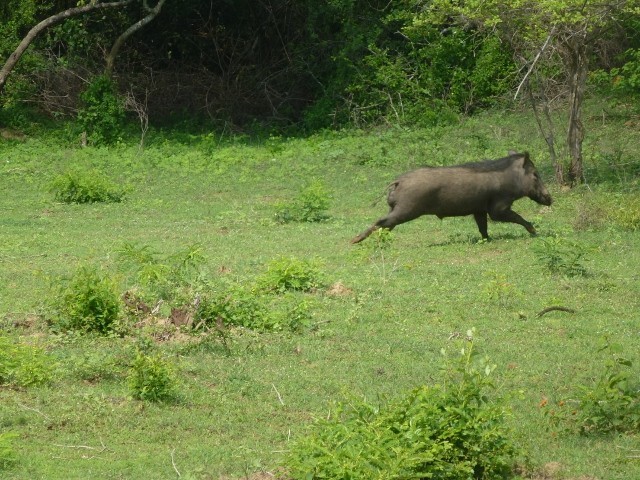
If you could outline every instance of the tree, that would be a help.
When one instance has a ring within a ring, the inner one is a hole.
[[[549,61],[558,60],[563,71],[568,103],[568,120],[566,141],[569,155],[569,162],[567,166],[556,164],[556,178],[561,183],[575,184],[584,181],[582,146],[585,133],[582,121],[582,110],[589,67],[589,58],[594,53],[598,40],[618,25],[624,15],[640,13],[640,0],[606,0],[602,2],[591,2],[584,0],[476,0],[461,2],[454,0],[433,0],[425,11],[416,17],[416,22],[459,22],[467,25],[472,24],[499,31],[502,37],[510,42],[518,59],[523,65],[526,79],[543,64],[549,69]],[[546,136],[548,144],[552,137]]]
[[[43,20],[33,27],[29,31],[12,54],[9,57],[4,65],[0,70],[0,94],[2,93],[8,77],[22,55],[37,36],[47,28],[60,23],[69,18],[100,9],[104,9],[122,7],[130,4],[135,0],[121,0],[116,2],[100,3],[93,1],[87,5],[70,8],[49,17]]]

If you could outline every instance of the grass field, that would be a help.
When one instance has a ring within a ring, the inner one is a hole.
[[[526,453],[529,479],[640,479],[640,440],[637,432],[582,435],[557,428],[548,411],[603,376],[608,353],[599,350],[603,337],[620,345],[638,377],[640,326],[640,159],[640,132],[627,113],[615,115],[595,109],[587,124],[585,158],[588,185],[569,190],[555,186],[544,146],[528,114],[483,115],[450,127],[324,133],[303,139],[269,138],[258,142],[242,138],[220,141],[214,136],[151,136],[144,152],[129,144],[111,148],[78,148],[39,138],[0,143],[0,337],[43,347],[53,371],[50,383],[38,386],[0,385],[0,432],[13,432],[13,459],[0,472],[5,479],[86,479],[243,478],[256,472],[276,472],[291,442],[347,395],[392,399],[419,385],[438,382],[442,348],[453,348],[456,338],[475,327],[478,347],[496,364],[497,394],[506,396],[512,413],[507,419],[515,443]],[[129,324],[123,337],[57,333],[46,326],[49,307],[58,277],[72,274],[80,266],[94,266],[115,279],[121,291],[142,288],[122,265],[121,251],[126,243],[150,248],[163,260],[196,244],[202,257],[192,290],[252,287],[275,259],[292,257],[317,264],[321,286],[307,293],[265,296],[266,308],[284,312],[291,305],[302,305],[307,316],[302,328],[258,332],[241,329],[195,335],[167,325],[171,302],[161,305],[157,314]],[[394,229],[389,246],[377,249],[374,237],[354,247],[348,241],[387,211],[384,201],[372,206],[395,175],[422,164],[443,165],[499,157],[511,149],[530,151],[555,200],[548,208],[524,198],[513,208],[536,225],[539,235],[533,238],[519,225],[489,223],[490,242],[481,242],[472,218],[440,219],[428,216]],[[126,379],[139,337],[148,337],[174,370],[177,386],[173,401],[156,403],[133,399]],[[95,169],[129,190],[121,203],[69,204],[57,203],[48,188],[54,177],[72,168]],[[278,223],[275,214],[311,182],[322,185],[331,201],[326,221]],[[555,310],[536,316],[549,306],[564,306],[575,313]]]

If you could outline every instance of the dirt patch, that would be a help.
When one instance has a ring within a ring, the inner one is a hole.
[[[331,296],[344,296],[352,294],[353,290],[345,286],[342,282],[338,281],[329,287],[327,294]]]

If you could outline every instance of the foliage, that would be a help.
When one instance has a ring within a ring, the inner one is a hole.
[[[588,250],[586,246],[559,236],[555,236],[548,238],[542,239],[539,245],[535,248],[535,252],[538,259],[549,273],[556,275],[579,276],[586,274],[586,269],[583,262]]]
[[[20,386],[24,387],[34,385],[40,385],[48,383],[52,379],[54,364],[49,356],[40,348],[30,345],[12,342],[9,338],[4,337],[0,337],[0,384],[4,384]]]
[[[137,347],[134,359],[132,362],[128,379],[129,388],[133,397],[140,400],[155,402],[161,402],[170,400],[175,398],[176,381],[174,371],[167,361],[158,353],[152,351],[152,348],[148,342],[143,342]]]
[[[277,221],[281,223],[298,222],[318,222],[323,221],[329,218],[327,211],[330,205],[330,196],[325,186],[320,182],[313,182],[299,192],[297,196],[287,203],[280,204],[275,215]]]
[[[277,326],[275,320],[271,315],[261,297],[251,290],[240,285],[236,285],[216,293],[204,296],[196,309],[194,322],[196,326],[201,322],[211,327],[221,329],[229,325],[240,326],[258,331],[267,331],[274,330]]]
[[[16,433],[10,432],[0,432],[0,470],[5,469],[11,466],[16,460],[16,456],[15,452],[14,441],[18,436]]]
[[[616,224],[624,229],[632,231],[636,231],[640,230],[640,198],[637,194],[633,195],[619,196],[616,203],[612,208],[611,216],[612,216]]]
[[[78,112],[78,123],[87,135],[87,139],[93,144],[98,145],[104,144],[109,145],[116,143],[120,138],[123,132],[123,124],[125,116],[124,101],[118,96],[116,84],[107,75],[101,75],[94,78],[80,97],[83,105]]]
[[[67,203],[78,203],[78,204],[102,202],[103,203],[117,203],[123,201],[126,193],[126,189],[114,183],[102,173],[95,170],[87,171],[76,170],[67,172],[56,177],[52,182],[50,186],[50,192],[54,194],[56,201]]]
[[[203,246],[197,243],[188,246],[182,250],[174,253],[162,256],[148,245],[140,245],[126,241],[118,251],[118,259],[121,267],[130,277],[135,286],[140,288],[142,297],[149,301],[165,300],[172,301],[193,293],[191,290],[199,283],[203,275],[202,268],[206,260]]]
[[[489,377],[495,367],[479,356],[470,339],[460,351],[459,359],[446,366],[443,384],[418,387],[399,400],[379,405],[355,399],[347,403],[338,404],[329,417],[316,421],[309,433],[295,442],[286,460],[287,473],[294,479],[340,479],[351,478],[388,479],[430,478],[449,479],[497,479],[506,477],[513,466],[516,449],[508,437],[508,431],[502,422],[505,412],[500,402],[491,401],[485,392],[494,386]]]
[[[120,311],[120,301],[115,280],[99,271],[96,267],[86,266],[81,266],[70,278],[58,278],[52,289],[50,320],[54,327],[63,331],[74,330],[103,334],[109,334],[116,329]]]
[[[300,260],[294,257],[281,257],[272,261],[268,264],[267,269],[260,277],[258,281],[259,288],[270,292],[281,293],[288,291],[299,291],[306,292],[314,290],[318,288],[323,284],[321,271],[317,262],[304,260]]]
[[[608,352],[608,357],[604,363],[604,369],[599,377],[588,384],[583,384],[576,387],[576,400],[561,400],[556,407],[551,408],[546,412],[554,424],[559,425],[563,424],[568,426],[569,430],[577,429],[579,433],[586,435],[619,432],[629,432],[634,433],[640,430],[640,384],[631,360],[623,356],[621,344],[611,343],[606,338],[597,352]]]

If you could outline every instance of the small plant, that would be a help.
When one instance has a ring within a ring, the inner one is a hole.
[[[15,343],[5,337],[0,337],[0,384],[4,384],[25,387],[35,385],[40,385],[48,383],[52,379],[54,365],[52,361],[41,348],[33,346],[19,343]]]
[[[138,245],[126,242],[118,252],[121,267],[141,289],[142,296],[148,301],[167,300],[171,301],[180,295],[180,291],[188,288],[199,281],[202,275],[202,266],[206,260],[203,251],[203,247],[199,244],[190,245],[182,251],[163,257],[147,245]]]
[[[162,358],[160,354],[153,352],[149,343],[142,342],[136,349],[135,357],[131,365],[128,380],[129,388],[133,397],[140,400],[155,402],[160,402],[170,400],[175,397],[175,379],[173,370],[167,362]]]
[[[283,293],[287,291],[301,291],[306,292],[314,290],[322,285],[322,276],[317,262],[300,260],[293,257],[281,257],[270,262],[266,270],[258,280],[258,284],[261,289],[271,292],[278,293]]]
[[[547,413],[555,424],[564,423],[568,424],[571,431],[574,427],[583,435],[617,432],[636,432],[640,430],[640,382],[632,367],[632,361],[622,356],[622,347],[618,344],[611,343],[605,339],[598,353],[607,351],[608,357],[604,364],[604,369],[599,378],[589,385],[581,385],[576,388],[576,400],[563,400],[559,402],[557,408],[549,409]]]
[[[115,280],[101,273],[96,267],[81,266],[71,278],[60,279],[54,287],[54,296],[51,302],[52,306],[51,323],[62,331],[73,330],[103,334],[107,334],[115,330],[120,312],[120,301]]]
[[[389,253],[392,249],[395,238],[393,232],[386,228],[381,228],[374,231],[367,242],[360,242],[355,254],[364,260],[369,261],[375,266],[379,273],[384,284],[387,280],[390,274],[396,269],[397,260],[393,265],[389,266]]]
[[[91,203],[115,203],[120,202],[125,198],[126,189],[119,186],[114,183],[98,171],[70,171],[56,177],[51,184],[50,188],[50,192],[54,194],[55,201],[66,203],[76,203],[80,204]]]
[[[338,404],[329,417],[318,420],[308,434],[295,442],[286,460],[287,473],[294,479],[345,478],[389,479],[434,478],[447,480],[502,479],[511,472],[517,451],[508,438],[508,431],[503,424],[504,410],[500,403],[491,403],[485,391],[494,386],[489,378],[495,367],[478,355],[470,338],[460,351],[459,359],[445,366],[444,384],[418,387],[399,400],[378,405],[360,399]]]
[[[0,434],[0,470],[9,468],[13,464],[16,462],[16,455],[14,446],[13,441],[19,436],[12,432],[4,432]]]
[[[319,182],[314,182],[299,192],[299,193],[289,204],[280,204],[275,215],[276,219],[279,223],[300,222],[318,222],[323,221],[329,218],[327,213],[330,203],[330,197],[328,192],[323,184]]]
[[[268,331],[276,329],[277,324],[260,298],[253,291],[241,286],[233,286],[210,297],[203,298],[196,310],[194,322],[196,327],[202,323],[212,328],[220,329],[229,325],[240,326],[258,331]]]
[[[635,231],[640,230],[640,198],[636,195],[633,196],[629,195],[620,198],[617,207],[613,208],[612,212],[612,216],[615,222],[622,228],[626,230]]]
[[[503,308],[507,307],[510,303],[518,294],[515,286],[509,282],[504,274],[493,271],[486,274],[490,279],[485,286],[484,291],[487,296],[491,301],[496,303]]]
[[[554,237],[547,239],[543,239],[535,251],[537,256],[549,273],[558,275],[575,276],[586,275],[586,269],[583,264],[583,260],[586,255],[588,250],[585,246],[578,243],[567,240],[561,237]]]

